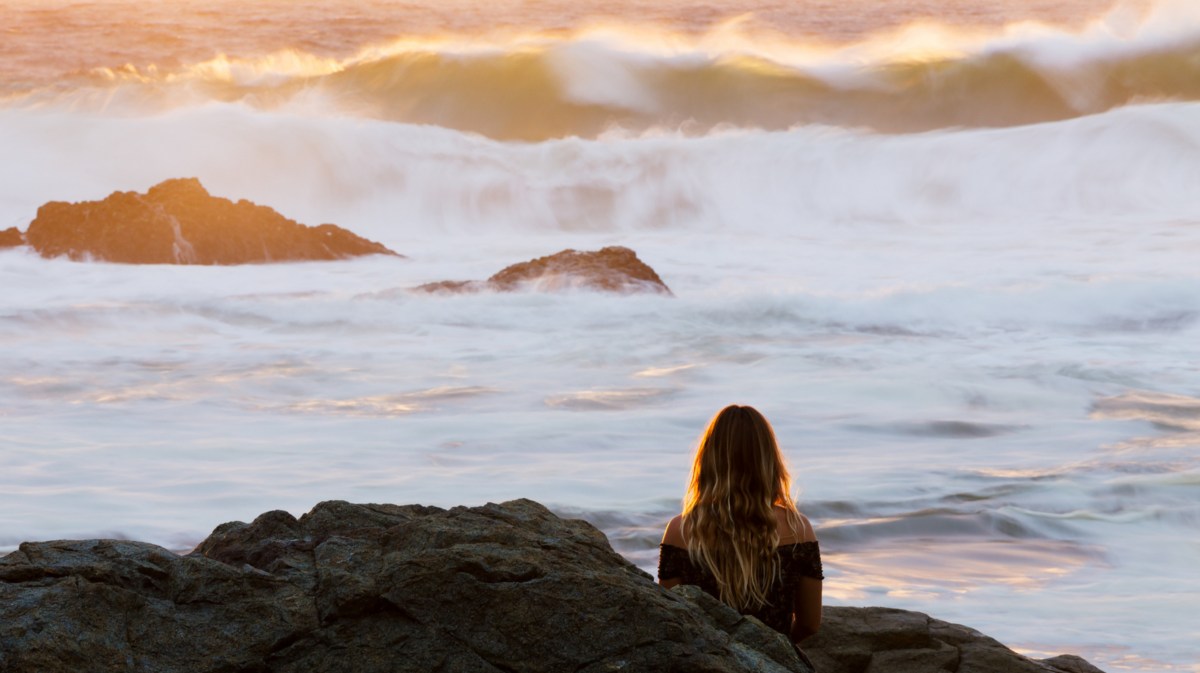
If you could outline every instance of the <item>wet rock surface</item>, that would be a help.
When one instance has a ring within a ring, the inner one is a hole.
[[[509,266],[484,281],[445,281],[418,286],[417,290],[438,293],[460,293],[490,290],[503,292],[530,289],[549,291],[569,289],[584,289],[618,293],[636,293],[671,294],[670,290],[654,270],[639,259],[633,250],[619,246],[609,246],[597,251],[578,251],[569,249],[547,256]]]
[[[171,179],[150,188],[147,193],[117,192],[102,200],[76,203],[52,202],[42,205],[24,238],[41,256],[137,264],[186,264],[219,265],[310,260],[330,260],[372,254],[397,255],[392,250],[331,224],[308,227],[289,219],[270,208],[243,200],[236,202],[210,195],[196,178]]]

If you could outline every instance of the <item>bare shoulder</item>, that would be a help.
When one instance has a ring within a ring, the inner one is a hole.
[[[682,525],[683,519],[682,515],[677,515],[670,520],[667,526],[661,543],[681,548],[686,548],[686,543],[683,534]]]
[[[814,528],[806,516],[797,510],[776,506],[775,511],[778,527],[780,544],[792,544],[817,540]]]

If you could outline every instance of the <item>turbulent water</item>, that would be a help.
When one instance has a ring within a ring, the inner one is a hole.
[[[1031,655],[1078,652],[1108,671],[1200,671],[1200,537],[1200,6],[1186,0],[1114,7],[1102,2],[908,3],[543,3],[254,2],[78,3],[7,0],[0,50],[0,227],[25,228],[45,201],[95,199],[176,177],[197,176],[214,195],[258,201],[308,225],[332,221],[409,257],[219,268],[117,265],[41,259],[27,250],[0,250],[0,553],[32,538],[127,536],[186,551],[219,523],[281,508],[300,514],[323,498],[453,505],[528,496],[600,525],[620,552],[651,570],[663,524],[678,508],[695,440],[709,416],[730,401],[757,405],[774,423],[826,556],[828,602],[906,607],[971,625]],[[566,248],[593,249],[613,243],[633,248],[672,287],[673,297],[566,292],[432,296],[408,291],[427,281],[485,278],[506,265]]]

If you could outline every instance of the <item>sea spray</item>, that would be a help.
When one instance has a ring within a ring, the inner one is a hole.
[[[871,222],[883,236],[908,236],[902,226],[945,227],[947,236],[1007,236],[1019,230],[1028,241],[1052,245],[1078,225],[1120,227],[1112,235],[1147,242],[1141,222],[1186,222],[1194,208],[1190,187],[1200,178],[1198,103],[1177,103],[1135,107],[1075,120],[1003,130],[944,131],[914,136],[887,136],[828,128],[801,128],[783,132],[733,131],[697,138],[668,133],[595,140],[570,139],[529,145],[501,143],[438,128],[257,111],[238,105],[216,105],[139,119],[0,110],[0,139],[14,159],[0,188],[6,208],[2,225],[24,227],[46,200],[96,200],[115,190],[143,190],[167,177],[196,176],[217,195],[265,203],[302,222],[332,221],[401,250],[407,238],[449,233],[676,232],[735,231],[760,235],[790,234],[837,238]]]
[[[103,66],[49,85],[10,91],[7,106],[68,109],[118,115],[147,114],[215,102],[240,102],[262,110],[326,108],[332,114],[446,127],[503,140],[541,140],[571,136],[594,137],[616,127],[635,132],[661,128],[700,133],[731,126],[775,130],[810,124],[863,128],[892,133],[975,126],[998,127],[1067,119],[1146,101],[1194,101],[1200,98],[1200,30],[1193,6],[1163,2],[1141,16],[1114,11],[1077,32],[1033,24],[970,30],[923,22],[885,31],[848,45],[829,45],[744,29],[734,22],[699,37],[636,26],[606,25],[567,33],[498,34],[494,37],[401,39],[363,47],[357,54],[341,58],[290,48],[263,55],[212,58],[186,66],[135,65]]]

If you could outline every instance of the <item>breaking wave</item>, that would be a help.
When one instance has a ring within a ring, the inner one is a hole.
[[[76,81],[9,94],[8,106],[50,106],[137,114],[219,101],[240,102],[263,109],[309,109],[388,121],[436,125],[504,140],[536,141],[565,137],[596,137],[616,129],[635,133],[662,128],[700,134],[729,127],[780,130],[802,125],[853,127],[889,133],[917,132],[949,127],[1003,127],[1074,118],[1136,103],[1200,100],[1200,12],[1184,3],[1162,3],[1154,11],[1132,20],[1113,13],[1075,34],[1031,22],[986,32],[919,23],[847,45],[831,46],[742,29],[734,22],[699,37],[629,26],[587,28],[568,35],[535,34],[493,39],[464,38],[406,39],[365,47],[351,58],[330,58],[295,49],[241,60],[224,56],[176,69],[129,65],[80,73]]]

